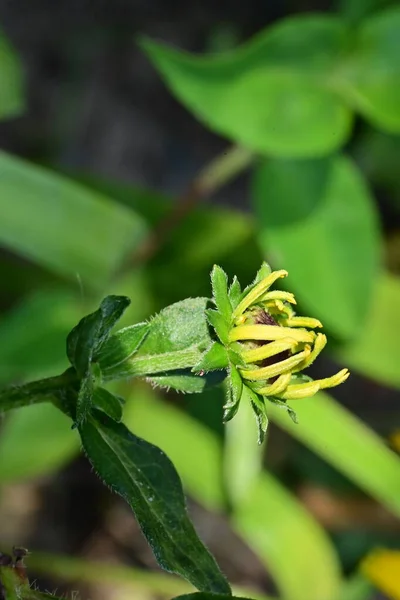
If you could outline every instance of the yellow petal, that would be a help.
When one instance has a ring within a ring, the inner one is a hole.
[[[266,302],[270,300],[281,300],[286,301],[292,304],[296,304],[296,302],[295,298],[293,294],[289,292],[277,290],[266,292],[260,299],[261,302]]]
[[[263,387],[257,390],[257,394],[258,393],[262,395],[271,396],[279,394],[285,391],[290,381],[292,376],[291,372],[285,373],[279,376],[273,384]]]
[[[290,327],[301,327],[314,328],[323,326],[321,322],[317,319],[309,317],[295,316],[289,318],[285,321],[284,325]]]
[[[311,381],[298,384],[289,385],[287,388],[279,397],[286,400],[301,399],[310,397],[315,395],[319,391],[320,387],[318,381]]]
[[[295,373],[303,370],[311,365],[323,349],[327,343],[327,339],[325,335],[321,333],[316,333],[316,337],[312,351],[308,357],[293,370],[293,373]]]
[[[289,371],[306,357],[307,357],[311,350],[308,346],[306,349],[286,359],[265,367],[250,370],[244,369],[240,369],[241,375],[244,379],[255,380],[253,381],[268,379]]]
[[[313,343],[316,337],[315,332],[310,332],[304,329],[294,329],[272,325],[257,324],[259,325],[240,325],[231,329],[229,336],[230,341],[251,340],[262,340],[271,341],[290,337],[300,342],[309,343]]]
[[[320,389],[332,388],[346,381],[350,374],[349,369],[343,369],[336,374],[328,378],[318,380],[319,386],[320,384]]]
[[[372,584],[382,591],[390,598],[394,600],[400,600],[400,550],[376,550],[367,556],[361,563],[361,570],[365,577],[370,580]]]
[[[283,338],[282,340],[278,340],[253,349],[247,350],[243,350],[240,352],[241,356],[245,362],[249,363],[253,363],[278,354],[283,351],[291,349],[294,349],[298,342],[292,338]]]
[[[262,296],[277,279],[288,276],[288,272],[284,270],[280,270],[271,273],[254,287],[245,297],[239,304],[233,312],[233,319],[235,319],[241,315],[244,311]]]

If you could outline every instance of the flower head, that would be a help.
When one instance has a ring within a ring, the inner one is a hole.
[[[213,298],[217,311],[208,311],[209,321],[213,326],[226,353],[230,380],[230,396],[225,407],[225,420],[229,420],[237,411],[240,399],[243,394],[249,396],[258,418],[259,424],[266,427],[265,399],[286,407],[291,416],[295,417],[293,410],[287,405],[286,401],[314,396],[319,390],[334,387],[344,382],[349,376],[348,370],[344,369],[332,376],[324,379],[313,380],[302,372],[310,366],[326,345],[327,339],[323,333],[316,331],[323,326],[318,319],[296,315],[294,308],[296,301],[294,296],[291,292],[269,289],[276,281],[288,275],[284,270],[272,271],[265,262],[256,276],[255,281],[242,292],[236,277],[228,290],[226,275],[220,267],[214,267],[212,274]],[[202,366],[207,368],[207,359]],[[216,347],[211,354],[216,355]]]

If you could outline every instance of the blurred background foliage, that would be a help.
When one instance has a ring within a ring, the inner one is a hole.
[[[131,430],[165,449],[181,474],[197,529],[236,588],[253,597],[289,600],[373,600],[381,593],[400,598],[399,554],[370,554],[377,548],[400,550],[400,477],[399,408],[400,366],[400,10],[396,2],[372,0],[256,2],[175,2],[18,0],[0,3],[0,275],[0,383],[5,385],[53,374],[66,366],[65,337],[82,315],[94,309],[105,293],[124,293],[133,299],[122,324],[133,323],[186,296],[210,295],[209,274],[214,262],[245,283],[251,281],[263,258],[289,271],[288,287],[297,295],[300,311],[321,319],[329,336],[328,353],[310,371],[315,377],[326,376],[334,364],[351,368],[352,378],[336,391],[296,403],[300,424],[295,426],[278,407],[272,407],[268,442],[257,448],[255,425],[245,408],[224,430],[221,425],[223,389],[216,388],[194,396],[167,394],[144,383],[118,385],[118,393],[128,398],[124,419]],[[79,590],[82,598],[155,600],[191,591],[188,584],[160,572],[127,507],[100,485],[79,453],[79,443],[66,418],[48,404],[19,409],[2,420],[0,435],[0,546],[25,545],[31,548],[30,571],[46,589]]]

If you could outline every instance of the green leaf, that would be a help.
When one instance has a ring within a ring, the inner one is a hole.
[[[232,393],[232,399],[234,404],[240,402],[242,396],[243,388],[243,381],[239,373],[239,372],[232,363],[229,367],[229,374],[227,384],[230,385]]]
[[[230,302],[233,310],[234,310],[239,303],[240,302],[241,292],[241,287],[240,283],[238,279],[235,274],[233,280],[231,285],[230,285],[228,293]]]
[[[211,279],[213,295],[213,299],[217,309],[229,324],[232,314],[232,308],[228,293],[228,279],[227,275],[220,266],[214,265],[211,275]]]
[[[109,337],[101,347],[98,353],[97,359],[102,371],[106,373],[107,369],[116,367],[136,353],[149,331],[150,327],[150,323],[143,322],[122,329]]]
[[[267,431],[269,421],[268,416],[266,410],[264,398],[256,393],[248,387],[244,386],[243,390],[243,394],[244,400],[249,400],[255,416],[258,428],[258,444],[262,444],[265,438],[265,435]]]
[[[263,472],[260,479],[248,489],[246,496],[231,516],[235,530],[260,558],[279,589],[280,596],[286,600],[333,600],[339,597],[340,571],[338,559],[326,533],[294,496],[289,493],[273,475]],[[222,463],[222,450],[220,440],[207,428],[176,408],[150,396],[150,390],[146,389],[141,392],[136,389],[132,391],[132,399],[128,400],[124,413],[124,420],[141,435],[153,443],[157,443],[171,458],[182,477],[186,489],[195,499],[211,510],[223,511],[224,505]]]
[[[1,152],[0,157],[0,243],[10,249],[53,271],[74,281],[78,277],[84,288],[88,286],[97,290],[102,289],[128,252],[132,252],[143,239],[145,232],[144,221],[132,211],[85,187],[47,170]]]
[[[71,431],[71,423],[69,419],[50,403],[37,404],[39,405],[26,406],[9,414],[2,426],[0,438],[0,483],[5,483],[47,475],[54,472],[74,457],[79,451],[79,439],[75,432]]]
[[[122,418],[124,400],[112,393],[108,390],[104,388],[98,387],[94,390],[93,397],[93,402],[94,406],[102,411],[115,421],[119,422]]]
[[[130,303],[129,297],[121,296],[107,296],[101,303],[99,309],[92,313],[82,318],[78,324],[72,329],[67,338],[67,355],[71,363],[76,369],[81,376],[85,374],[93,359],[99,352],[102,346],[109,337],[111,330],[120,318]]]
[[[78,320],[81,309],[76,297],[66,290],[58,289],[49,290],[43,289],[25,298],[10,311],[3,314],[0,323],[0,385],[44,377],[55,372],[60,372],[68,366],[65,354],[65,340],[74,323]]]
[[[380,238],[376,212],[366,185],[353,163],[343,156],[326,159],[305,161],[272,160],[263,164],[256,173],[253,185],[253,197],[260,225],[259,241],[264,252],[270,253],[278,265],[289,271],[288,286],[309,314],[318,318],[338,336],[344,338],[355,337],[364,323],[371,296],[374,277],[377,273],[380,250]]]
[[[22,70],[20,62],[13,48],[4,35],[0,31],[0,68],[1,74],[0,97],[0,119],[18,116],[25,109],[24,90],[24,86]]]
[[[172,463],[160,449],[134,435],[122,424],[116,423],[103,414],[98,412],[95,420],[92,416],[79,428],[84,449],[90,461],[102,480],[125,499],[131,507],[161,567],[167,570],[181,575],[200,590],[230,594],[230,587],[218,567],[214,559],[199,539],[187,515],[180,479]]]
[[[241,47],[229,52],[212,56],[195,57],[187,53],[174,50],[146,39],[141,41],[141,45],[172,91],[203,123],[215,131],[257,151],[280,156],[313,156],[327,153],[343,144],[349,134],[352,114],[336,93],[330,89],[330,83],[341,55],[346,47],[346,27],[340,19],[324,14],[289,18],[263,31]]]
[[[298,419],[297,414],[294,409],[289,406],[286,401],[283,401],[278,398],[272,397],[267,397],[268,401],[274,404],[285,411],[291,419],[293,423],[298,424]]]
[[[327,394],[320,392],[317,396],[299,401],[292,401],[287,404],[294,407],[299,417],[299,425],[295,424],[277,407],[271,404],[268,409],[269,417],[281,427],[314,451],[359,486],[362,490],[371,495],[395,514],[400,516],[400,498],[398,492],[400,488],[400,460],[375,433]]]
[[[347,366],[358,371],[367,377],[375,379],[384,384],[400,388],[400,347],[399,343],[400,319],[400,278],[384,272],[375,282],[373,300],[368,317],[364,326],[359,333],[359,337],[353,342],[340,347],[334,351],[337,358]]]
[[[334,84],[338,90],[349,103],[369,120],[373,125],[386,131],[396,133],[400,133],[400,45],[399,41],[400,23],[400,10],[397,6],[375,14],[362,23],[352,37],[353,52],[344,63]]]
[[[207,309],[205,312],[209,323],[214,329],[219,338],[223,344],[227,345],[229,342],[229,324],[219,312],[215,310],[211,309]]]
[[[262,465],[263,447],[257,444],[256,431],[254,419],[254,413],[245,388],[236,416],[227,424],[224,443],[224,475],[225,487],[228,493],[229,502],[233,507],[240,503],[241,499],[246,497],[248,490],[260,476],[262,469]]]
[[[205,352],[200,361],[192,370],[194,373],[198,373],[202,371],[206,372],[219,369],[223,369],[227,368],[229,363],[227,351],[225,347],[218,342],[213,342],[209,349]]]

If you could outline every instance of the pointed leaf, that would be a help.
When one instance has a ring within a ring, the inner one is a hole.
[[[146,322],[142,322],[122,329],[109,337],[99,350],[97,359],[103,372],[106,373],[107,369],[112,368],[120,364],[137,352],[140,346],[144,340],[150,329],[150,324]]]
[[[216,333],[223,344],[227,345],[229,342],[229,324],[219,312],[212,309],[207,309],[206,313],[208,321],[215,330]]]
[[[181,575],[200,590],[230,594],[230,587],[218,567],[214,559],[199,539],[187,515],[180,479],[172,463],[160,449],[134,435],[122,424],[116,423],[101,413],[96,413],[96,419],[90,417],[80,428],[83,446],[88,457],[101,479],[128,502],[149,542],[160,565],[167,570]]]
[[[239,303],[240,302],[241,292],[241,287],[240,283],[238,279],[235,275],[231,285],[230,285],[228,293],[230,302],[233,310],[234,310]]]
[[[258,443],[261,444],[263,443],[268,426],[269,421],[266,410],[264,398],[256,393],[252,390],[246,386],[244,386],[243,391],[243,400],[246,401],[246,395],[251,404],[256,420],[258,428]]]
[[[23,76],[21,64],[14,50],[9,42],[0,31],[0,69],[1,73],[0,96],[0,118],[2,119],[16,116],[20,114],[24,108],[24,103]]]
[[[214,265],[211,275],[211,279],[213,295],[213,299],[217,309],[224,318],[229,322],[232,314],[232,308],[228,294],[228,279],[227,275],[219,265]]]
[[[346,338],[355,337],[363,325],[369,305],[374,278],[378,272],[381,247],[381,239],[375,206],[363,179],[351,159],[342,156],[304,161],[284,160],[271,160],[261,165],[255,175],[253,186],[253,197],[260,227],[259,239],[263,252],[270,253],[289,273],[287,285],[308,313],[318,318],[339,337]]]
[[[239,402],[241,398],[243,389],[243,381],[239,373],[239,372],[232,363],[229,368],[229,374],[228,383],[231,387],[232,393],[232,399],[234,403]]]
[[[198,373],[202,371],[206,372],[219,369],[225,369],[229,364],[227,352],[226,348],[218,342],[213,342],[209,349],[205,352],[200,361],[192,370],[194,373]]]
[[[100,349],[108,337],[112,329],[130,303],[129,297],[121,296],[107,296],[101,303],[99,309],[89,315],[85,316],[73,330],[69,334],[67,340],[67,355],[71,363],[82,377],[85,374],[94,356]]]

